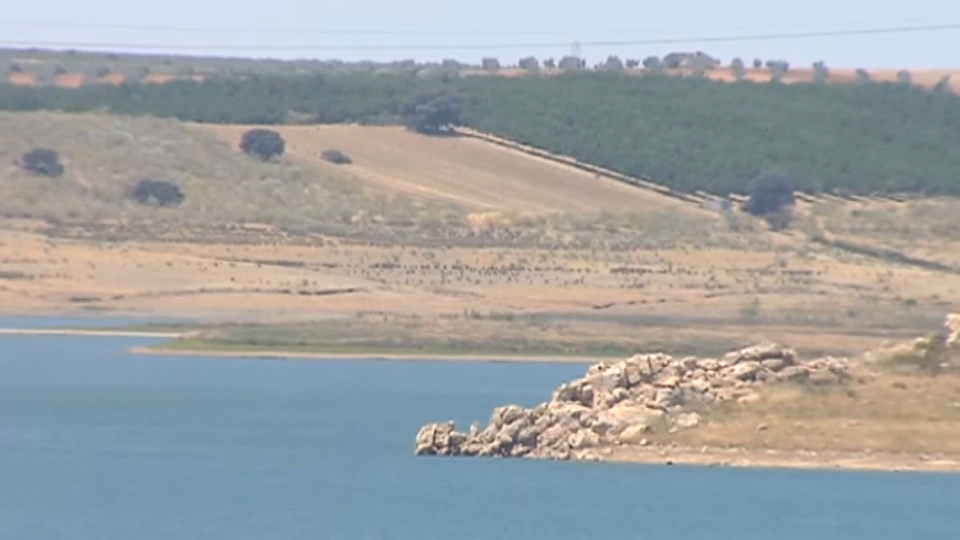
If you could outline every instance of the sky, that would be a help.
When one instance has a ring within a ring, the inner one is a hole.
[[[509,65],[523,56],[558,58],[578,50],[591,64],[614,54],[624,58],[641,58],[681,50],[703,50],[726,61],[733,57],[787,60],[797,67],[821,60],[832,66],[874,68],[960,68],[960,3],[955,0],[809,0],[787,4],[768,0],[694,0],[650,2],[618,0],[527,2],[504,0],[461,2],[434,0],[332,0],[311,2],[291,0],[169,0],[145,3],[122,0],[34,0],[27,2],[8,2],[0,14],[0,47],[26,46],[227,56],[391,61],[411,58],[422,62],[451,58],[473,63],[490,55]],[[958,28],[893,34],[678,43],[594,44],[603,41],[695,40],[706,38],[952,24]]]

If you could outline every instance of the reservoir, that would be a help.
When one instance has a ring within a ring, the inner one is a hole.
[[[0,540],[125,540],[462,539],[579,539],[608,538],[679,539],[820,539],[866,540],[960,538],[960,476],[932,474],[709,468],[510,460],[417,458],[413,454],[413,436],[425,422],[454,419],[465,429],[473,419],[485,424],[493,407],[509,403],[531,406],[548,398],[553,387],[584,372],[584,366],[449,362],[258,360],[130,355],[126,349],[152,342],[143,338],[0,335]],[[6,320],[2,326],[24,326],[23,320]]]

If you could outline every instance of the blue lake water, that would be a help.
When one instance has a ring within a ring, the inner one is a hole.
[[[555,385],[584,371],[582,366],[391,362],[283,361],[128,356],[125,349],[148,340],[82,337],[0,336],[0,540],[440,539],[837,539],[856,540],[960,538],[960,475],[733,469],[413,457],[412,439],[420,425],[432,420],[486,421],[492,407],[509,402],[531,405],[543,400]]]

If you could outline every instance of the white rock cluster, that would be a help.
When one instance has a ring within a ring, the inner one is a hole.
[[[454,422],[427,424],[416,435],[415,449],[416,455],[526,457],[552,459],[590,459],[595,455],[591,449],[612,445],[645,445],[645,435],[657,424],[671,431],[695,428],[701,417],[691,410],[707,404],[728,401],[749,401],[755,399],[757,385],[780,382],[830,384],[849,378],[847,361],[828,357],[800,363],[794,351],[774,344],[762,344],[729,353],[722,358],[677,358],[664,354],[644,354],[613,363],[603,362],[591,366],[585,376],[560,386],[549,401],[530,409],[512,405],[495,408],[486,429],[475,425],[466,433],[456,431]]]

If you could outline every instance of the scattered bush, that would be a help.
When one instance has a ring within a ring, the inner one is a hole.
[[[761,216],[766,216],[777,213],[793,205],[795,201],[794,195],[795,187],[795,182],[788,174],[778,171],[767,171],[754,178],[748,185],[749,197],[742,208],[750,214]]]
[[[160,206],[167,207],[178,206],[184,201],[185,197],[178,186],[170,181],[160,180],[145,179],[137,183],[129,192],[129,196],[138,203],[143,205],[154,204]]]
[[[530,57],[522,58],[519,62],[519,67],[527,71],[534,72],[539,70],[540,65],[538,61],[535,57],[531,56]]]
[[[899,84],[906,85],[908,86],[912,84],[912,76],[909,70],[899,70],[896,75],[896,79]]]
[[[562,70],[567,71],[578,71],[584,69],[586,66],[586,60],[577,56],[569,55],[562,58],[557,66]]]
[[[285,142],[278,132],[275,131],[260,128],[247,131],[242,136],[240,144],[240,149],[247,154],[258,158],[263,161],[267,161],[277,157],[282,156],[285,150]]]
[[[489,71],[496,71],[500,69],[500,63],[498,59],[490,57],[482,58],[482,69]]]
[[[13,74],[21,73],[23,72],[23,68],[18,62],[14,62],[10,64],[9,69],[10,73],[15,73]]]
[[[649,56],[643,60],[643,66],[646,71],[653,73],[659,73],[662,69],[662,63],[660,58],[656,56]]]
[[[625,63],[626,68],[629,69],[635,69],[641,65],[640,61],[636,59],[627,59]]]
[[[352,164],[352,159],[348,155],[341,151],[336,149],[328,149],[321,153],[321,158],[329,162],[339,165]]]
[[[610,71],[621,71],[624,69],[624,65],[622,61],[619,57],[611,55],[607,59],[602,65],[602,69]]]
[[[756,69],[761,69],[763,66],[763,61],[758,58],[753,60],[753,68]]]
[[[61,176],[65,171],[64,167],[60,162],[58,151],[46,148],[35,148],[24,154],[21,160],[21,165],[23,169],[32,173],[44,176],[53,177]]]
[[[543,66],[548,69],[555,69],[556,67],[556,62],[553,58],[549,58],[543,61]]]
[[[866,84],[871,82],[871,77],[868,71],[864,69],[860,68],[855,70],[855,75],[857,82]]]

